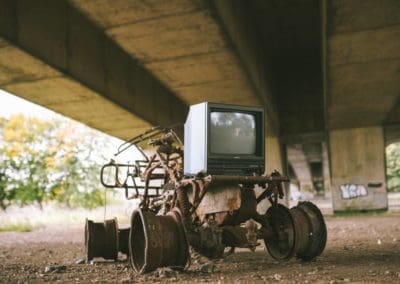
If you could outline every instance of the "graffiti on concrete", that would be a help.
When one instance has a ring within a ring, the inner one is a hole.
[[[340,185],[340,187],[342,199],[349,199],[361,197],[369,195],[368,194],[367,188],[364,185],[360,184],[342,184],[344,185]]]

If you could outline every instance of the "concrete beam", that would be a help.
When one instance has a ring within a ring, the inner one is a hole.
[[[390,26],[394,24],[400,23],[400,2],[396,0],[336,0],[334,1],[329,1],[329,8],[334,14],[330,21],[329,30],[329,34],[344,33],[355,32],[365,30],[379,29],[380,28]]]
[[[106,29],[117,27],[129,24],[147,21],[159,18],[168,17],[189,13],[200,10],[204,5],[203,0],[193,0],[189,1],[185,0],[170,0],[166,1],[150,0],[133,1],[121,0],[71,0],[72,3],[79,8],[98,25]]]
[[[129,54],[138,59],[146,69],[151,72],[172,90],[188,105],[206,101],[247,105],[261,105],[261,101],[255,94],[241,66],[240,62],[230,46],[226,37],[216,19],[210,15],[208,2],[197,0],[171,0],[164,3],[158,1],[148,0],[133,1],[95,0],[91,1],[73,0],[72,3],[90,19],[98,24],[110,38],[111,38]]]
[[[388,27],[378,29],[368,30],[351,33],[341,33],[330,36],[329,42],[330,66],[342,65],[345,64],[369,62],[386,59],[394,59],[400,57],[400,24],[396,24]]]
[[[321,47],[321,20],[320,1],[259,1],[231,1],[237,14],[245,13],[247,23],[241,24],[241,20],[237,16],[232,20],[247,27],[248,39],[256,38],[255,43],[258,54],[254,63],[252,61],[254,71],[252,75],[262,80],[266,77],[269,81],[271,90],[274,96],[279,119],[280,133],[285,139],[295,138],[302,133],[320,132],[325,130],[324,117],[324,108],[322,92],[321,60],[322,56]],[[262,73],[254,67],[263,68],[267,70]]]
[[[357,59],[352,59],[348,56],[345,62],[351,62],[337,65],[333,63],[329,66],[328,77],[329,83],[328,112],[329,128],[338,128],[364,126],[370,126],[385,123],[389,116],[391,111],[398,99],[400,88],[400,74],[398,71],[400,67],[400,53],[397,48],[400,50],[400,41],[395,38],[386,40],[390,42],[389,46],[399,45],[389,55],[387,52],[384,58],[379,55],[376,60],[368,61],[362,61],[372,57],[372,53],[363,59],[357,56]],[[376,54],[382,49],[375,45],[374,49]],[[350,63],[359,58],[360,62]],[[400,34],[396,38],[400,38]],[[381,54],[385,54],[383,50]],[[400,32],[400,25],[398,31]]]
[[[299,144],[313,143],[317,142],[326,141],[327,136],[325,131],[321,131],[319,132],[303,132],[296,135],[293,135],[293,133],[290,133],[286,135],[282,135],[281,138],[282,142],[288,145]]]
[[[128,139],[138,134],[151,125],[108,100],[55,69],[16,47],[7,41],[0,39],[0,87],[11,93],[17,94],[21,97],[53,110],[64,115],[85,123],[89,126],[122,139]]]
[[[400,2],[395,0],[383,0],[379,1],[371,0],[338,0],[328,2],[327,13],[328,18],[327,39],[327,121],[329,129],[338,129],[364,127],[386,124],[400,123],[400,118],[397,113],[400,108],[397,108],[400,92],[400,75],[398,71],[400,67]]]
[[[220,21],[240,59],[243,67],[246,72],[255,92],[262,101],[267,111],[267,134],[273,136],[278,133],[279,123],[276,100],[273,96],[271,84],[273,80],[271,76],[266,57],[258,40],[258,36],[249,14],[246,11],[246,3],[237,1],[220,0],[212,2],[218,18]]]
[[[57,73],[67,77],[67,80],[89,89],[114,103],[128,112],[135,114],[147,123],[154,125],[166,125],[184,121],[187,109],[186,104],[176,97],[167,87],[151,74],[133,57],[127,53],[103,32],[101,28],[92,22],[67,1],[40,0],[36,1],[22,0],[14,1],[0,0],[0,35],[7,39],[13,45],[44,62],[54,70],[47,74],[32,75],[37,78],[48,79]],[[14,90],[15,95],[21,95],[28,87],[22,89],[21,85],[27,83],[21,74],[15,74],[11,81],[7,82],[8,90]],[[0,81],[1,86],[7,86],[5,81]],[[51,89],[42,89],[43,95]],[[11,88],[11,83],[20,87]],[[18,61],[14,65],[18,69]],[[102,115],[107,116],[106,111]],[[65,96],[70,96],[67,92]]]

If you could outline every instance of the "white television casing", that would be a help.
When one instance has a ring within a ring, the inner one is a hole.
[[[208,174],[248,175],[252,175],[254,172],[258,174],[263,174],[264,170],[264,110],[259,107],[250,107],[204,102],[191,106],[184,126],[184,174],[188,176],[193,176],[201,172]],[[209,153],[209,141],[208,137],[209,131],[208,127],[209,123],[209,116],[212,111],[228,111],[249,113],[254,114],[256,119],[257,151],[254,155],[218,155]]]
[[[186,120],[184,128],[184,151],[185,155],[184,162],[184,171],[185,175],[191,175],[196,174],[200,172],[207,172],[207,133],[208,131],[207,126],[208,102],[197,104],[190,107],[189,113]]]

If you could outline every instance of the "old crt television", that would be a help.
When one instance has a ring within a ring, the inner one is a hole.
[[[205,102],[191,106],[184,127],[184,174],[188,176],[192,176],[202,172],[206,174],[223,175],[234,175],[247,176],[264,173],[264,113],[263,108],[257,107],[249,107]]]

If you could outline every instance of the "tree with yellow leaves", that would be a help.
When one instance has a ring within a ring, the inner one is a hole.
[[[7,119],[0,120],[0,208],[4,209],[13,204],[21,206],[35,204],[42,207],[45,202],[57,202],[69,207],[81,206],[91,208],[103,204],[103,196],[98,176],[100,167],[105,161],[102,152],[107,146],[107,139],[102,135],[82,125],[67,119],[60,119],[53,121],[45,121],[35,118],[30,118],[23,115],[17,115]]]

